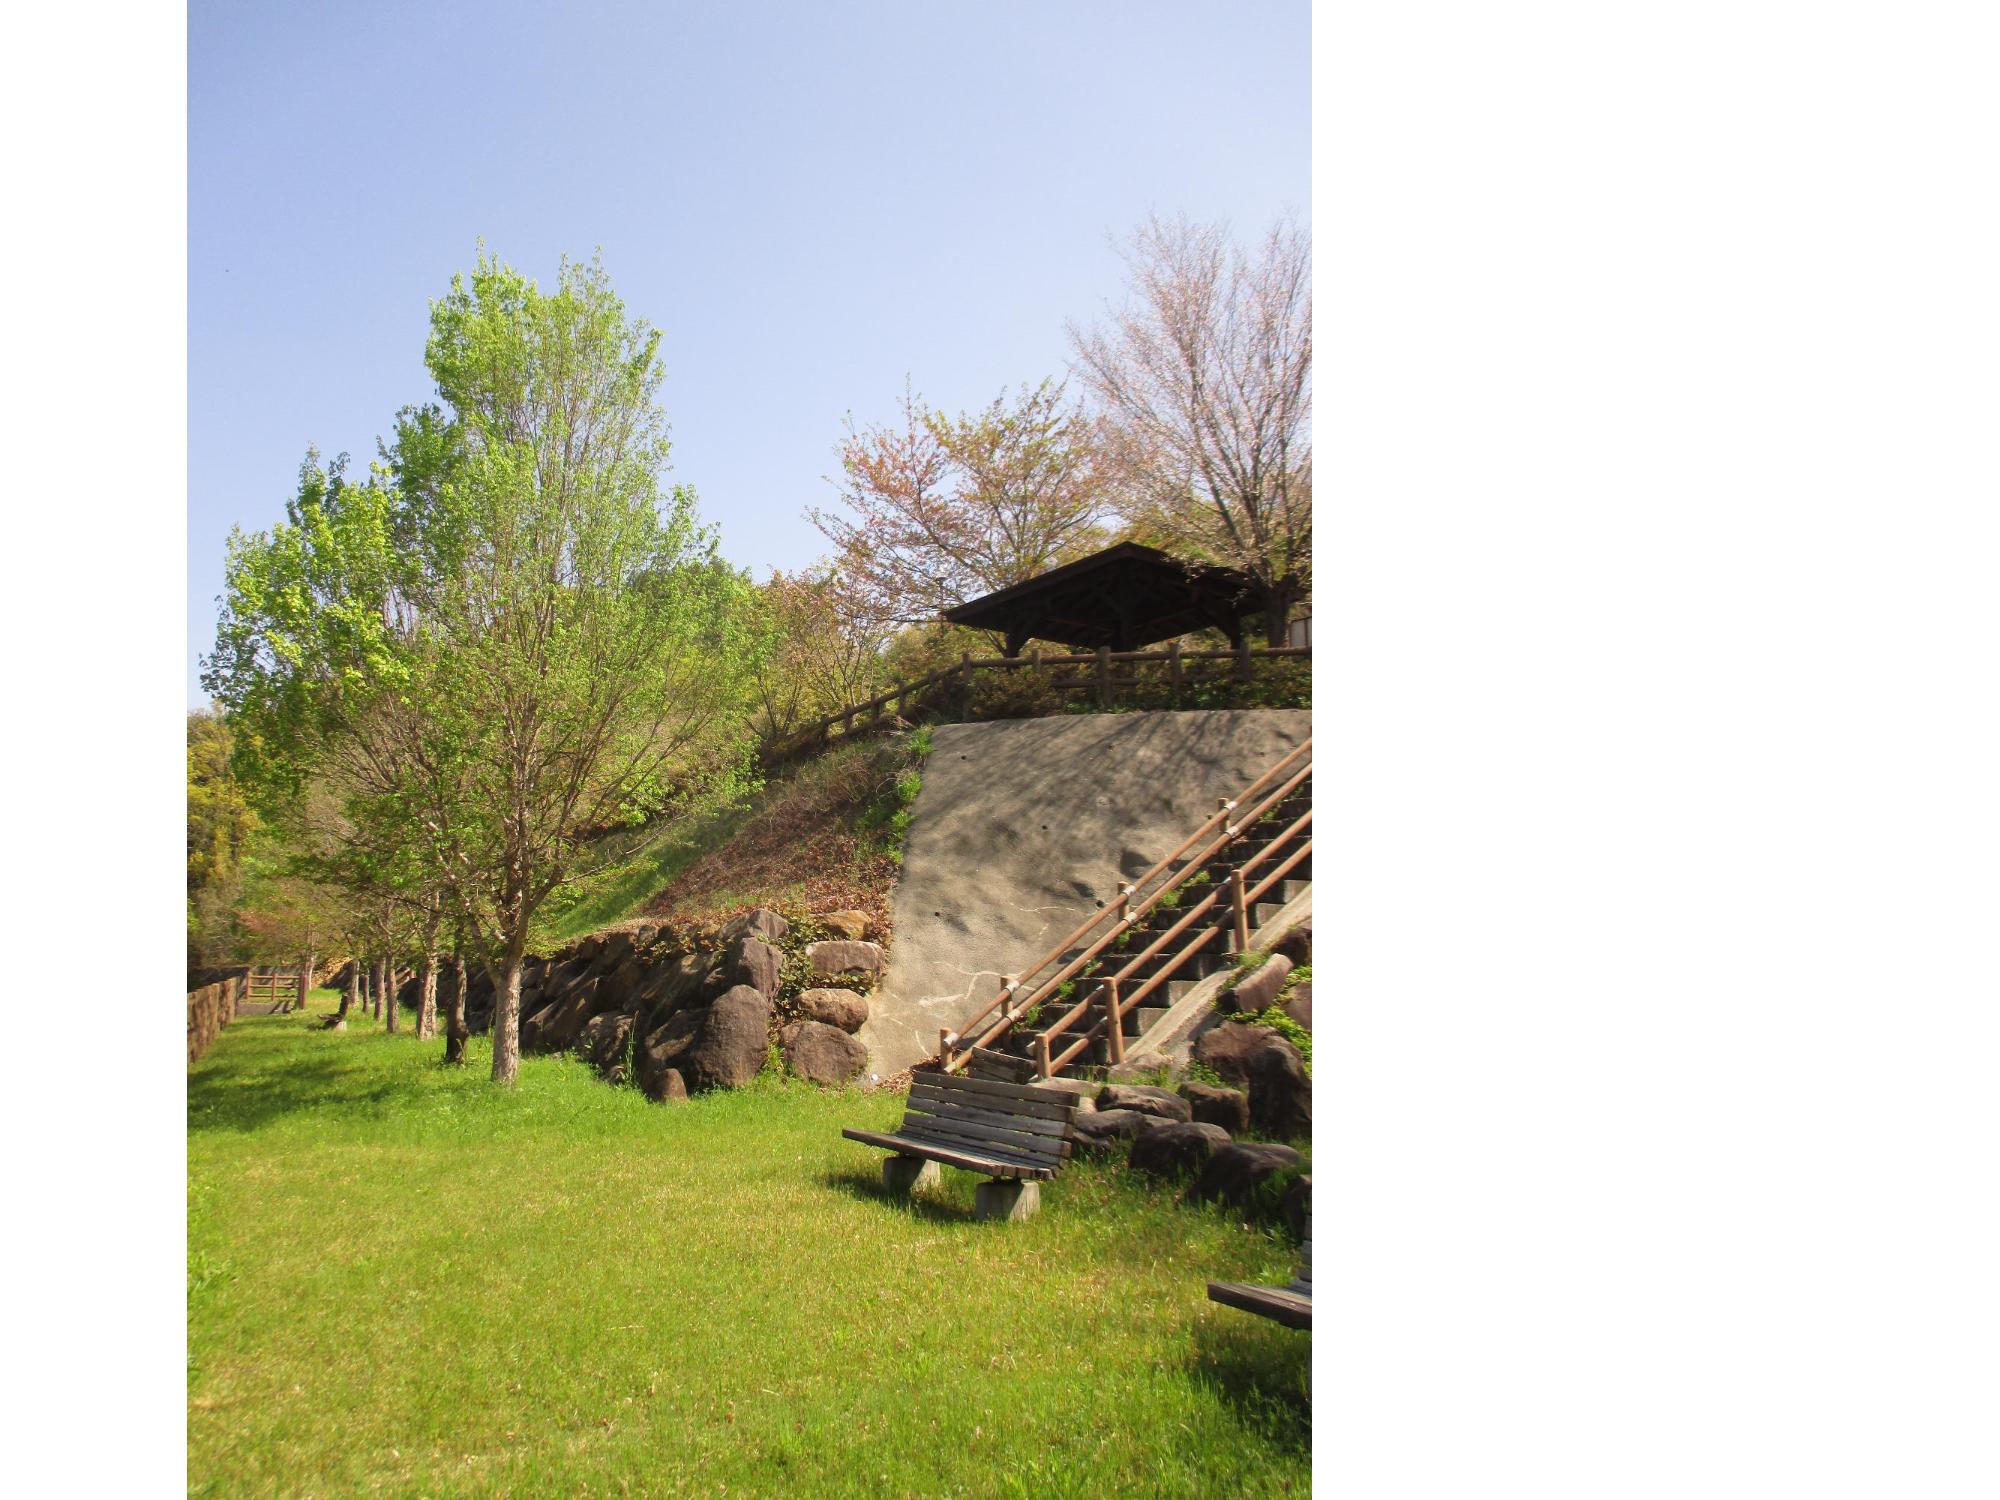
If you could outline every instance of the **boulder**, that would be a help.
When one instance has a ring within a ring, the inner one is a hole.
[[[1132,1168],[1155,1177],[1174,1177],[1198,1172],[1214,1151],[1231,1143],[1229,1132],[1213,1124],[1185,1122],[1160,1124],[1154,1128],[1142,1130],[1133,1140],[1127,1164]]]
[[[830,988],[813,988],[802,991],[798,998],[799,1013],[803,1019],[836,1027],[849,1034],[856,1033],[869,1017],[870,1007],[866,998],[849,990]]]
[[[1189,1101],[1173,1092],[1157,1087],[1114,1083],[1106,1085],[1097,1096],[1097,1108],[1101,1110],[1130,1110],[1176,1122],[1186,1122],[1192,1118]]]
[[[1272,1004],[1293,967],[1292,961],[1280,953],[1273,953],[1257,968],[1239,982],[1231,993],[1237,1010],[1254,1013],[1262,1012]]]
[[[1310,963],[1312,950],[1312,926],[1309,920],[1291,929],[1275,946],[1274,950],[1290,959],[1295,966]]]
[[[767,1000],[775,999],[778,993],[783,956],[778,948],[755,935],[744,935],[734,940],[725,951],[722,961],[711,974],[708,981],[709,988],[724,991],[738,987],[748,987],[755,990]]]
[[[576,1043],[586,1023],[597,1008],[595,1004],[600,981],[588,979],[573,987],[566,997],[552,1002],[542,1010],[542,1021],[537,1033],[536,1046],[540,1051],[558,1052],[567,1050]]]
[[[1206,1084],[1187,1080],[1179,1086],[1179,1095],[1189,1104],[1192,1120],[1218,1125],[1235,1135],[1247,1131],[1249,1124],[1248,1096],[1243,1090]]]
[[[682,1075],[677,1069],[667,1068],[660,1071],[642,1086],[647,1096],[657,1102],[665,1102],[688,1099],[688,1092]]]
[[[523,1051],[540,1051],[540,1039],[545,1024],[558,1007],[559,1002],[550,1002],[537,1008],[530,1014],[524,997],[523,1014],[519,1027],[519,1040]]]
[[[635,1054],[639,1083],[650,1093],[662,1073],[670,1069],[679,1069],[703,1027],[707,1012],[705,1007],[679,1011],[669,1017],[644,1038]]]
[[[1086,1151],[1106,1151],[1130,1141],[1147,1130],[1166,1128],[1168,1123],[1156,1117],[1129,1110],[1082,1110],[1073,1117],[1072,1132],[1077,1148]]]
[[[1124,1061],[1107,1069],[1105,1076],[1107,1082],[1120,1083],[1140,1083],[1178,1071],[1174,1060],[1161,1052],[1145,1052],[1128,1056]]]
[[[1268,1027],[1236,1022],[1224,1022],[1199,1036],[1192,1051],[1193,1059],[1207,1066],[1227,1084],[1246,1086],[1249,1078],[1248,1067],[1250,1059],[1277,1035]]]
[[[591,1019],[583,1028],[578,1044],[591,1064],[608,1077],[613,1067],[622,1068],[628,1041],[632,1033],[634,1018],[630,1013],[606,1012]]]
[[[845,976],[859,976],[871,981],[880,975],[884,966],[883,948],[875,942],[844,940],[820,940],[807,945],[806,953],[815,977],[824,980],[837,980]]]
[[[1308,980],[1295,985],[1285,999],[1283,1005],[1284,1012],[1303,1029],[1310,1034],[1312,1030],[1311,1011],[1311,984]]]
[[[654,1018],[654,1025],[673,1012],[700,1002],[707,979],[715,964],[713,956],[698,954],[679,954],[655,961],[635,996],[640,1008]]]
[[[787,1068],[796,1075],[816,1083],[829,1085],[845,1083],[865,1068],[868,1055],[866,1047],[839,1027],[812,1020],[800,1020],[786,1026],[779,1032],[779,1045]]]
[[[1307,1232],[1310,1212],[1311,1180],[1310,1174],[1301,1174],[1287,1185],[1282,1202],[1282,1211],[1287,1225],[1294,1237],[1303,1240]]]
[[[771,1005],[761,992],[747,985],[734,986],[701,1013],[701,1025],[679,1068],[691,1091],[746,1085],[761,1070],[767,1053]]]
[[[856,941],[865,940],[869,923],[867,914],[857,910],[843,910],[816,915],[815,920],[834,939]]]
[[[1243,1212],[1251,1209],[1257,1186],[1279,1172],[1298,1165],[1302,1159],[1297,1151],[1285,1145],[1251,1142],[1233,1142],[1216,1150],[1203,1166],[1189,1195],[1196,1200],[1225,1202]]]
[[[724,948],[747,936],[753,936],[772,944],[778,943],[789,932],[790,922],[774,909],[759,907],[730,920],[717,933],[717,943]]]
[[[1288,1041],[1275,1037],[1249,1059],[1248,1078],[1249,1105],[1252,1122],[1263,1134],[1284,1138],[1307,1138],[1311,1131],[1311,1088],[1299,1052]]]

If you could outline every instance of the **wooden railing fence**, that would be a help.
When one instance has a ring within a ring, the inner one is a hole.
[[[1246,645],[1238,649],[1184,651],[1177,642],[1162,650],[1118,652],[1103,648],[1091,653],[1046,654],[1039,648],[1019,657],[975,657],[968,653],[959,662],[893,686],[883,692],[770,739],[766,743],[766,755],[778,756],[880,723],[889,714],[906,719],[912,706],[952,685],[970,687],[977,673],[1078,668],[1044,685],[1061,696],[1094,696],[1100,708],[1111,708],[1119,692],[1149,685],[1137,670],[1143,664],[1162,664],[1165,684],[1175,695],[1197,683],[1227,680],[1251,681],[1257,662],[1311,658],[1311,645],[1272,647]]]

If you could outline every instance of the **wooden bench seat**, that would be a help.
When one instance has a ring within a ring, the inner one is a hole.
[[[1207,1293],[1210,1300],[1275,1320],[1286,1327],[1309,1330],[1311,1326],[1311,1230],[1309,1214],[1300,1270],[1288,1286],[1280,1287],[1235,1283],[1208,1283]]]
[[[884,1180],[893,1192],[906,1193],[936,1176],[936,1166],[920,1167],[919,1163],[937,1163],[983,1174],[991,1180],[979,1189],[980,1217],[1023,1218],[1036,1211],[1040,1182],[1053,1176],[1072,1153],[1071,1124],[1076,1106],[1074,1096],[1064,1091],[921,1070],[914,1075],[903,1123],[893,1134],[844,1128],[843,1137],[894,1153],[884,1164]]]

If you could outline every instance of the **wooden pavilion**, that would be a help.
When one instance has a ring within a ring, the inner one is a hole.
[[[1254,582],[1247,574],[1226,567],[1186,562],[1140,543],[1124,542],[943,612],[946,621],[1003,635],[1007,657],[1019,657],[1031,638],[1088,650],[1106,647],[1123,653],[1209,627],[1224,631],[1234,649],[1243,643],[1243,619],[1260,608]]]

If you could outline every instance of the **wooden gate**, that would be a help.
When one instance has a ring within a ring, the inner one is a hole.
[[[247,979],[245,1000],[238,1008],[239,1014],[266,1014],[283,1013],[305,1006],[305,990],[303,976],[298,972],[260,971],[253,969]]]

